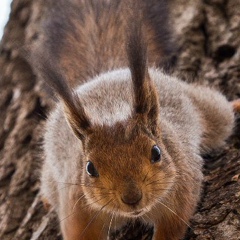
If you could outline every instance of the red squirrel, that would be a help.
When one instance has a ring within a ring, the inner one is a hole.
[[[109,239],[111,232],[121,228],[126,222],[137,220],[154,226],[154,240],[178,240],[183,238],[200,197],[203,176],[202,171],[203,160],[201,155],[221,147],[232,132],[234,125],[234,111],[240,111],[240,101],[230,102],[220,93],[205,86],[189,84],[167,74],[161,68],[171,52],[171,43],[167,18],[166,1],[140,1],[130,4],[131,1],[107,0],[92,1],[88,0],[56,1],[48,0],[48,15],[43,24],[46,32],[44,40],[45,54],[39,54],[36,68],[58,96],[59,101],[47,120],[44,138],[44,159],[41,175],[41,193],[45,202],[49,203],[57,212],[64,240],[82,240]]]

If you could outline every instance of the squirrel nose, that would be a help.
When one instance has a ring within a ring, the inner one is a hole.
[[[122,202],[128,205],[135,205],[139,203],[142,198],[142,191],[140,189],[136,188],[130,188],[122,194],[121,198]]]

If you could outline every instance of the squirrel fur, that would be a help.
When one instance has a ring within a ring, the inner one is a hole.
[[[221,147],[232,132],[234,125],[234,110],[239,108],[240,102],[231,103],[220,93],[208,87],[188,84],[175,77],[165,74],[161,68],[171,52],[170,44],[165,37],[170,36],[165,9],[166,5],[165,1],[141,1],[142,15],[125,6],[129,1],[105,0],[93,1],[73,0],[66,4],[62,1],[48,1],[50,11],[45,24],[47,34],[44,40],[44,45],[48,50],[45,56],[39,55],[36,68],[57,94],[60,100],[48,118],[44,138],[44,160],[41,177],[41,191],[43,198],[57,211],[64,240],[77,240],[108,239],[111,232],[121,228],[126,222],[138,219],[143,222],[154,226],[154,240],[178,240],[183,238],[200,197],[203,176],[202,171],[203,160],[201,155]],[[128,18],[125,11],[130,11]]]

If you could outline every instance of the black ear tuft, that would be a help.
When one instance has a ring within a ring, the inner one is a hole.
[[[148,71],[147,68],[147,45],[144,38],[143,33],[143,29],[142,17],[139,11],[135,11],[138,12],[137,16],[133,17],[134,16],[130,17],[128,26],[127,31],[128,29],[127,36],[127,43],[126,47],[129,66],[131,73],[132,80],[134,83],[134,87],[138,88],[142,86],[145,80]]]
[[[147,64],[147,46],[144,40],[144,38],[142,32],[142,25],[141,21],[136,21],[131,23],[128,29],[127,49],[127,53],[130,71],[131,71],[131,74],[135,96],[135,102],[136,106],[135,107],[136,113],[143,113],[147,111],[146,101],[142,98],[146,97],[143,91],[144,91],[144,87],[148,87],[147,86],[145,82],[146,80],[146,76],[148,75]]]
[[[84,140],[85,135],[89,133],[91,128],[91,123],[81,103],[78,95],[70,88],[61,71],[56,65],[51,62],[51,58],[41,54],[37,53],[34,60],[34,65],[37,71],[48,85],[57,93],[58,98],[63,102],[64,106],[64,112],[67,120],[69,124],[72,128],[77,137]]]
[[[149,76],[147,62],[147,45],[143,34],[143,30],[144,26],[143,23],[141,10],[139,10],[141,6],[134,6],[128,20],[129,21],[128,28],[126,46],[127,55],[133,84],[134,98],[134,113],[138,119],[139,119],[151,130],[153,134],[156,134],[159,117],[159,102],[156,90],[152,81]]]

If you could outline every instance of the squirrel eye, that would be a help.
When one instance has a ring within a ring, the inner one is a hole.
[[[86,171],[89,176],[94,177],[99,177],[99,175],[95,167],[94,168],[94,164],[90,161],[87,161],[86,167]]]
[[[160,161],[161,159],[161,152],[160,148],[156,145],[155,144],[152,148],[151,153],[151,163],[155,163]]]

